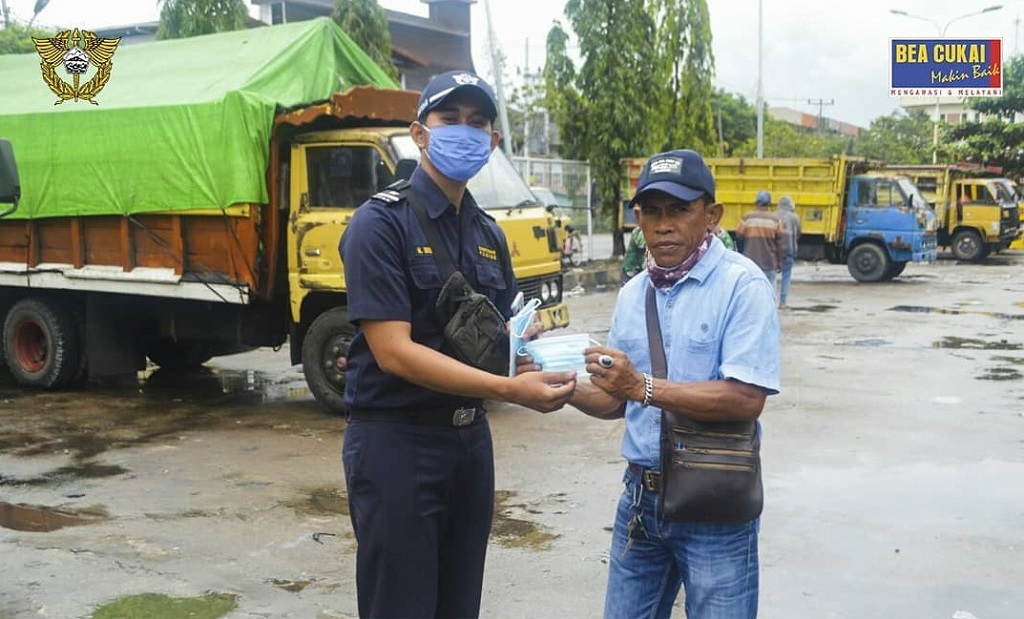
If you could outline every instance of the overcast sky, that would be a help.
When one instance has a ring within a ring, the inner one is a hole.
[[[940,28],[955,18],[997,4],[1000,0],[863,0],[839,2],[824,0],[763,0],[763,77],[767,103],[817,113],[819,107],[808,100],[834,102],[821,108],[825,116],[865,126],[875,117],[892,112],[899,104],[888,95],[889,38],[937,37]],[[756,94],[758,58],[758,0],[709,0],[714,45],[716,84],[753,101]],[[498,44],[507,58],[506,82],[526,66],[528,49],[529,69],[535,72],[543,62],[545,35],[556,18],[569,28],[563,14],[564,0],[489,0]],[[37,23],[91,28],[155,20],[159,13],[155,0],[52,0],[37,18]],[[1003,9],[955,21],[946,29],[947,38],[1003,38],[1004,59],[1024,45],[1024,28],[1017,23],[1024,15],[1024,0],[1003,0]],[[486,12],[483,0],[472,6],[474,59],[478,72],[490,77]],[[420,0],[377,0],[385,8],[426,16],[428,8]],[[21,22],[31,18],[35,0],[7,0],[13,14]],[[935,23],[891,14],[890,8],[933,19]]]

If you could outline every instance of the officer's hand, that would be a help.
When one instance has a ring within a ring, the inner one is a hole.
[[[586,348],[584,352],[587,363],[586,369],[590,375],[591,383],[618,400],[642,400],[644,391],[643,375],[635,367],[628,358],[625,353],[619,350],[602,346],[594,346]]]
[[[545,328],[543,324],[535,313],[531,322],[527,328],[523,336],[523,341],[530,341],[535,339],[543,333],[545,332]]]
[[[515,403],[543,413],[559,410],[566,404],[573,394],[576,384],[576,375],[574,371],[558,372],[527,371],[518,373],[515,379]]]
[[[528,372],[532,372],[541,371],[541,365],[534,363],[532,356],[527,354],[525,355],[516,355],[516,375],[522,374]]]

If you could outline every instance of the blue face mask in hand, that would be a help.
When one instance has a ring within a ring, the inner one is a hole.
[[[529,354],[533,359],[534,363],[540,365],[543,371],[576,371],[579,377],[587,376],[586,367],[586,362],[583,351],[592,344],[588,334],[572,334],[560,336],[541,338],[524,343],[518,354]]]
[[[487,164],[491,153],[491,133],[462,123],[452,125],[443,125],[427,128],[424,124],[424,129],[431,135],[426,153],[427,157],[441,174],[456,181],[468,181]]]

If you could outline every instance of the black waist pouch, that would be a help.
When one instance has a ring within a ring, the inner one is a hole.
[[[460,271],[452,273],[441,289],[435,308],[439,321],[444,325],[445,353],[462,362],[494,374],[507,376],[509,368],[509,338],[505,319],[488,297],[473,290]]]
[[[661,517],[667,521],[746,522],[761,515],[763,507],[763,493],[760,456],[760,441],[755,422],[698,422],[681,415],[662,410],[661,429],[661,484],[660,503]]]

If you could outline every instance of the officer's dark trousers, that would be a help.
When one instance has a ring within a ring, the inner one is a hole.
[[[478,617],[486,550],[493,513],[494,489],[493,447],[487,417],[481,417],[467,427],[428,426],[389,421],[350,420],[345,433],[343,459],[351,518],[357,542],[356,579],[360,617],[444,618]]]

